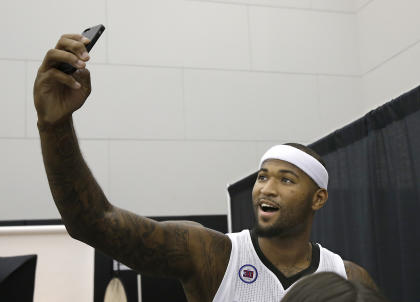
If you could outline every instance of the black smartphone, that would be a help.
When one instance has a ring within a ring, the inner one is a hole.
[[[89,39],[90,41],[86,46],[87,51],[89,52],[95,44],[96,42],[102,34],[105,29],[104,25],[100,24],[101,25],[94,26],[87,29],[82,32],[82,35]],[[71,74],[75,72],[77,69],[71,65],[67,63],[61,63],[57,68],[67,74]]]

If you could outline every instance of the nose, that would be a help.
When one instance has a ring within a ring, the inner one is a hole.
[[[269,179],[260,186],[262,186],[260,190],[261,193],[266,196],[277,196],[277,190],[276,181],[272,178]]]

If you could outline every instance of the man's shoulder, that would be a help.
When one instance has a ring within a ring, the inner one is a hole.
[[[357,277],[366,275],[368,273],[365,268],[351,261],[347,260],[343,260],[346,271],[346,272],[348,275],[348,279],[351,279],[350,276],[353,277]]]
[[[239,238],[244,238],[248,237],[251,238],[251,231],[247,229],[244,229],[244,230],[236,232],[229,232],[225,234],[230,238],[231,241],[236,239]]]
[[[375,283],[370,275],[366,269],[359,265],[351,261],[345,260],[343,260],[348,280],[352,280],[357,281],[373,289],[378,290],[378,289]]]
[[[233,236],[244,235],[251,234],[251,230],[247,229],[243,229],[245,230],[234,232],[230,232],[226,234],[231,235],[235,235]]]

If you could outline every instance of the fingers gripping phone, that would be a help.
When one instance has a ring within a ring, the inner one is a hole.
[[[102,34],[105,29],[104,25],[100,24],[100,25],[95,26],[87,29],[82,32],[82,35],[89,39],[90,41],[86,46],[87,51],[89,52],[95,44],[96,42]],[[71,74],[75,72],[77,69],[71,65],[67,63],[61,63],[57,68],[67,74]]]

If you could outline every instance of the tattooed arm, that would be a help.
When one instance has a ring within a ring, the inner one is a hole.
[[[360,282],[369,287],[377,291],[379,291],[378,287],[377,286],[367,271],[362,267],[350,261],[345,260],[344,263],[347,276],[348,280],[352,280]]]
[[[221,282],[230,254],[230,241],[227,236],[192,223],[178,222],[166,222],[160,223],[113,206],[107,199],[86,164],[81,154],[72,121],[72,113],[83,105],[90,93],[90,76],[88,71],[84,68],[89,57],[84,46],[88,41],[80,35],[63,35],[55,48],[49,51],[39,69],[34,86],[34,101],[38,116],[38,125],[45,168],[53,198],[69,233],[73,237],[101,250],[127,265],[143,273],[177,278],[181,280],[191,301],[198,300],[200,296],[211,300]],[[56,69],[57,65],[62,62],[68,63],[79,69],[72,75],[64,74]]]

